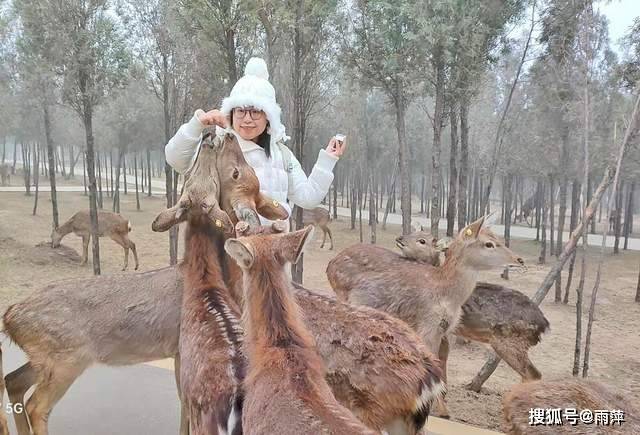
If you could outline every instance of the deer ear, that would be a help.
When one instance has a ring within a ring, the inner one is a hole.
[[[485,220],[485,216],[484,216],[462,229],[459,234],[463,240],[468,240],[472,238],[477,238],[481,229],[483,226]]]
[[[249,268],[253,265],[255,258],[253,250],[249,244],[238,239],[230,239],[225,242],[224,248],[228,255],[230,255],[237,263],[241,268]]]
[[[286,219],[290,216],[287,211],[282,204],[280,204],[277,200],[273,200],[264,195],[260,193],[258,195],[258,199],[256,203],[256,211],[262,216],[267,219],[272,220],[282,220]]]
[[[302,254],[308,243],[313,239],[314,228],[311,224],[304,229],[282,235],[278,246],[279,251],[275,254],[288,262],[295,264],[299,261]]]
[[[220,208],[216,198],[214,197],[205,199],[205,203],[209,205],[209,209],[207,213],[209,217],[214,223],[215,227],[226,234],[231,235],[235,234],[233,225],[227,213]]]
[[[187,216],[187,210],[189,205],[184,202],[179,202],[174,206],[161,212],[155,219],[152,224],[152,230],[155,232],[163,232],[168,230],[175,225],[185,221]]]

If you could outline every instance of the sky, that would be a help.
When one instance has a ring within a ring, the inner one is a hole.
[[[609,35],[612,46],[617,52],[621,52],[622,50],[617,41],[625,34],[635,18],[640,16],[640,0],[613,0],[605,4],[603,4],[608,2],[601,2],[596,6],[609,20]]]

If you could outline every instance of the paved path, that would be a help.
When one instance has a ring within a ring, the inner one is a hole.
[[[54,409],[49,420],[50,435],[177,435],[179,427],[179,405],[171,363],[162,362],[120,367],[93,366],[81,375]],[[428,426],[430,435],[500,435],[496,432],[480,429],[459,423],[430,417]],[[18,347],[5,340],[3,344],[4,374],[8,373],[23,364],[26,360],[24,355]],[[8,415],[11,433],[16,434],[13,416]],[[6,393],[2,404],[8,404]]]
[[[137,366],[117,367],[94,366],[81,375],[54,409],[49,419],[50,435],[177,435],[179,427],[179,405],[174,378],[172,371],[142,364]],[[3,344],[4,374],[6,374],[23,364],[26,360],[24,355],[16,345],[10,345],[6,339]],[[11,434],[16,434],[12,416],[8,416]],[[6,404],[8,400],[6,394],[2,404]]]

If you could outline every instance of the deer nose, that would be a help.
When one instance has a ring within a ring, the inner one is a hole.
[[[525,264],[525,263],[523,259],[524,258],[519,257],[515,260],[521,265],[524,266]]]

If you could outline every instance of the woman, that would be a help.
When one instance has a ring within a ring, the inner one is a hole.
[[[244,76],[238,80],[228,97],[223,100],[221,108],[207,112],[198,109],[191,120],[181,126],[175,135],[165,147],[166,160],[178,173],[184,173],[189,170],[195,161],[204,129],[215,124],[217,134],[222,134],[226,131],[236,135],[245,158],[257,175],[262,193],[282,203],[291,216],[291,206],[287,203],[287,199],[303,208],[312,208],[318,205],[326,195],[333,180],[333,168],[345,149],[345,143],[332,138],[326,148],[320,151],[315,165],[309,177],[307,177],[300,164],[293,154],[283,143],[289,138],[285,135],[285,129],[280,120],[281,109],[276,102],[275,90],[268,80],[267,64],[261,58],[251,58],[247,64]],[[267,220],[261,217],[262,224],[267,224]]]

